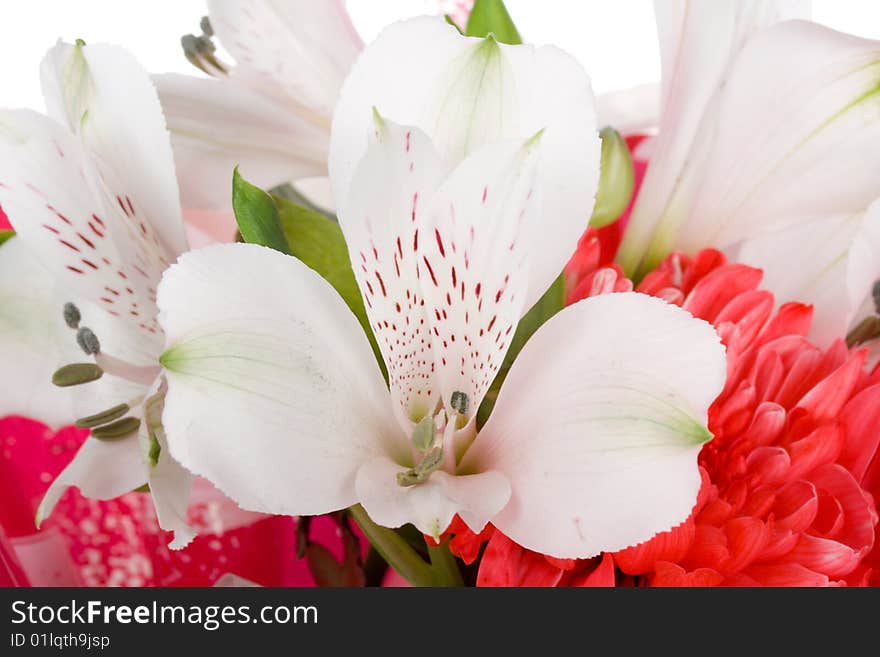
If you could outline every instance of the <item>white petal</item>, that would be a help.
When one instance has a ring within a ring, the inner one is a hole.
[[[645,84],[631,88],[609,92],[600,95],[596,97],[597,120],[598,126],[611,126],[624,135],[639,132],[656,130],[659,122],[660,104],[659,94],[660,90],[657,84]]]
[[[404,426],[410,421],[416,422],[433,409],[439,392],[433,384],[431,373],[434,367],[430,329],[425,320],[424,300],[418,277],[429,273],[419,272],[421,247],[432,235],[420,230],[420,219],[443,175],[444,168],[431,142],[420,130],[400,126],[377,118],[376,138],[355,173],[350,193],[340,208],[339,219],[344,232],[353,268],[364,299],[367,313],[388,370],[390,387],[398,416]]]
[[[193,475],[171,457],[164,432],[157,430],[156,434],[160,447],[159,457],[155,465],[150,468],[148,481],[159,524],[163,529],[174,532],[174,540],[168,545],[172,549],[182,549],[194,538],[195,533],[187,521],[187,510],[194,479]],[[146,432],[145,424],[141,424],[141,434]]]
[[[528,141],[504,142],[484,147],[469,157],[451,174],[434,196],[421,222],[420,259],[420,278],[428,324],[432,331],[437,381],[447,408],[453,392],[463,392],[469,397],[471,410],[474,414],[500,368],[520,318],[528,308],[529,275],[542,248],[532,236],[543,226],[539,213],[542,189],[538,187],[543,156],[543,136],[539,135]]]
[[[311,0],[209,0],[208,7],[212,26],[222,44],[237,60],[233,75],[241,78],[249,84],[289,98],[328,120],[336,102],[341,84],[363,44],[354,28],[341,0],[325,0],[319,3]]]
[[[705,147],[712,138],[718,118],[713,105],[714,98],[727,79],[731,64],[747,41],[762,29],[782,20],[809,16],[809,2],[797,0],[745,0],[719,3],[708,0],[671,0],[655,2],[661,57],[662,76],[660,133],[654,146],[653,156],[639,194],[621,251],[620,261],[626,271],[632,271],[645,251],[658,222],[669,211],[681,222],[688,207],[681,208],[691,199],[674,198],[694,189],[675,192],[685,168],[697,175],[702,173],[708,154]],[[785,56],[798,66],[801,50],[793,50],[799,57]]]
[[[600,143],[596,129],[595,107],[588,77],[575,59],[554,47],[511,46],[463,37],[441,19],[423,17],[389,26],[361,55],[344,85],[334,116],[329,163],[335,198],[344,198],[356,167],[367,147],[371,107],[376,107],[382,116],[401,124],[417,126],[427,133],[452,165],[464,154],[476,150],[488,141],[529,138],[544,128],[540,187],[544,190],[541,210],[542,230],[530,236],[543,256],[533,263],[526,306],[537,300],[559,273],[588,222],[598,181]],[[475,71],[491,77],[480,86]]]
[[[437,538],[449,525],[455,514],[459,514],[474,532],[480,532],[491,518],[506,504],[510,496],[510,486],[505,477],[497,472],[483,472],[475,475],[457,476],[441,471],[434,472],[426,482],[414,486],[404,487],[397,484],[396,475],[406,469],[387,458],[379,457],[364,464],[357,473],[356,486],[359,499],[370,516],[378,525],[395,528],[411,522],[422,532]]]
[[[231,210],[231,181],[233,168],[238,165],[249,181],[265,189],[303,177],[325,175],[328,143],[328,129],[316,127],[297,114],[287,105],[260,94],[235,80],[213,80],[175,74],[153,76],[171,134],[183,205],[187,208]]]
[[[119,47],[106,45],[78,46],[60,43],[46,55],[41,68],[43,90],[50,116],[67,125],[70,130],[81,137],[88,151],[97,156],[97,165],[110,192],[120,204],[130,208],[129,218],[137,224],[144,224],[154,232],[171,257],[187,249],[170,141],[156,91],[147,73],[127,51]]]
[[[0,247],[0,380],[5,382],[4,391],[0,398],[0,416],[19,415],[35,418],[55,427],[70,423],[74,416],[70,391],[51,385],[51,374],[60,366],[83,357],[62,317],[62,302],[56,300],[53,278],[27,251],[20,237],[13,237]]]
[[[687,223],[682,230],[681,247],[689,251],[710,245],[722,248],[759,233],[824,216],[852,214],[864,211],[877,195],[876,169],[880,168],[880,94],[876,93],[880,70],[880,43],[838,33],[818,25],[791,21],[765,30],[747,45],[731,70],[730,79],[719,99],[718,131],[710,162],[698,186],[699,192]]]
[[[563,558],[586,557],[631,546],[684,521],[694,506],[700,481],[696,458],[702,443],[712,436],[705,427],[709,405],[722,388],[725,375],[724,349],[711,326],[656,298],[633,293],[594,296],[564,310],[539,329],[519,355],[502,388],[493,413],[462,462],[459,472],[499,471],[509,479],[512,490],[511,501],[492,522],[508,536],[528,549]]]
[[[39,506],[37,513],[37,525],[49,515],[60,497],[69,486],[76,486],[85,497],[101,500],[112,499],[139,487],[147,482],[147,466],[143,459],[137,435],[133,433],[128,436],[113,440],[101,440],[90,438],[86,440],[74,458],[52,483]]]
[[[875,203],[872,213],[821,218],[747,240],[739,251],[737,260],[764,271],[763,286],[772,291],[778,304],[790,301],[798,301],[813,304],[813,320],[809,337],[818,344],[827,346],[835,339],[845,336],[859,309],[870,295],[874,281],[880,278],[880,204]]]
[[[877,305],[873,297],[873,289],[880,279],[880,199],[871,204],[862,219],[861,224],[854,238],[848,254],[846,287],[851,309],[855,310],[850,323],[862,320],[859,311],[868,303],[874,306],[874,311],[877,312]]]
[[[384,452],[402,463],[409,457],[407,439],[400,434],[374,355],[355,317],[326,281],[296,259],[254,244],[217,245],[186,254],[166,273],[159,290],[160,319],[170,345],[162,358],[168,382],[163,421],[171,455],[192,472],[207,478],[245,509],[294,515],[326,513],[357,502],[354,483],[356,471],[364,461]]]
[[[91,157],[85,152],[79,141],[53,120],[26,110],[0,112],[0,203],[22,242],[70,295],[88,300],[119,319],[119,329],[137,333],[144,343],[159,347],[158,327],[155,323],[155,286],[167,261],[155,232],[105,194]]]

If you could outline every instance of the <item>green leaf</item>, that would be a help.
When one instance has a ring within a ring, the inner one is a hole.
[[[246,181],[239,173],[237,167],[233,173],[232,194],[232,205],[242,238],[247,242],[266,246],[286,254],[291,254],[280,223],[278,211],[272,197],[268,193]]]
[[[600,228],[613,222],[625,211],[632,197],[634,186],[634,169],[629,149],[623,137],[613,128],[606,127],[601,130],[600,135],[602,140],[601,153],[600,178],[593,213],[589,223],[591,227]]]
[[[458,34],[462,34],[462,31],[460,27],[453,19],[449,14],[445,14],[444,17],[445,21],[450,25],[456,28],[456,30],[460,33]]]
[[[502,0],[476,0],[470,14],[467,24],[465,34],[472,37],[486,37],[492,33],[496,40],[502,43],[516,45],[524,43]]]
[[[477,419],[477,427],[482,427],[488,419],[497,399],[498,393],[515,359],[530,337],[548,320],[563,308],[565,304],[565,285],[564,274],[561,274],[551,285],[544,294],[522,318],[517,326],[512,342],[501,367],[478,410]]]
[[[15,231],[11,230],[0,230],[0,245],[4,244],[8,240],[15,236]]]
[[[314,203],[302,193],[293,185],[289,183],[284,183],[267,190],[271,195],[283,198],[298,205],[317,212],[325,216],[335,222],[338,221],[335,215]]]
[[[369,323],[361,295],[352,269],[346,244],[339,224],[316,211],[305,208],[280,197],[274,197],[281,228],[289,248],[287,252],[296,257],[319,274],[333,286],[358,319],[372,346],[383,375],[387,378],[387,372]]]

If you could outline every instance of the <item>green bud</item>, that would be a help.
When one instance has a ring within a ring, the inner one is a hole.
[[[634,186],[634,169],[630,153],[625,141],[617,131],[610,127],[601,129],[600,136],[602,140],[601,153],[600,178],[593,213],[589,223],[591,227],[600,228],[613,222],[625,211],[632,197]]]
[[[132,417],[128,417],[107,425],[91,430],[91,437],[101,440],[114,440],[129,435],[138,430],[141,422],[139,418]]]
[[[97,380],[103,375],[103,371],[100,367],[93,363],[76,363],[63,366],[53,374],[52,379],[53,384],[60,387],[65,387],[78,385]]]
[[[89,428],[96,427],[108,423],[121,417],[130,410],[129,406],[123,403],[96,414],[84,417],[76,420],[74,425],[80,428]]]

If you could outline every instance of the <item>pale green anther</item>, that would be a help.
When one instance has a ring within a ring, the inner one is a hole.
[[[75,40],[75,45],[80,48],[86,46],[86,42],[83,39],[79,38]]]
[[[128,417],[98,428],[92,429],[91,433],[91,437],[101,440],[114,440],[131,434],[138,430],[141,422],[140,419],[133,417]]]
[[[431,474],[438,469],[442,462],[443,458],[443,449],[441,445],[433,448],[426,452],[419,464],[408,470],[397,474],[397,481],[398,485],[406,487],[416,485],[427,481]]]
[[[399,486],[408,487],[416,485],[423,482],[425,478],[419,475],[414,469],[411,469],[397,474],[397,482]]]
[[[101,350],[100,343],[97,337],[93,331],[85,326],[78,329],[76,336],[77,343],[84,353],[91,355],[99,354]]]
[[[600,179],[593,212],[590,222],[590,227],[599,228],[614,222],[625,211],[632,197],[634,186],[634,169],[630,153],[625,141],[617,131],[610,127],[601,129],[600,136],[602,140],[601,152]]]
[[[450,400],[450,405],[455,411],[461,415],[468,415],[470,401],[468,396],[464,392],[456,391],[452,393]]]
[[[103,371],[100,367],[93,363],[76,363],[63,366],[53,374],[52,379],[53,384],[60,387],[65,387],[78,385],[97,380],[103,375]]]
[[[81,314],[78,308],[75,304],[68,302],[63,305],[63,314],[64,320],[68,327],[72,329],[77,329],[81,320]]]
[[[846,337],[846,343],[848,347],[852,347],[880,338],[880,316],[872,315],[865,318],[848,333]]]
[[[426,416],[413,428],[412,439],[413,446],[420,452],[424,452],[428,450],[434,442],[435,434],[434,419],[430,416]]]
[[[99,413],[84,417],[76,420],[74,425],[80,428],[91,428],[100,426],[109,423],[121,417],[130,410],[129,405],[123,403]]]

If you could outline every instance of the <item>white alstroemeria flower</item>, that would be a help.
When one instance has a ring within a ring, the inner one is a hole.
[[[238,165],[251,182],[265,188],[300,179],[326,176],[331,116],[343,81],[363,45],[341,0],[209,0],[207,4],[211,28],[222,46],[235,60],[235,65],[219,69],[203,58],[203,68],[217,79],[171,74],[154,76],[171,133],[183,205],[187,210],[231,212],[230,201],[231,170]]]
[[[742,71],[736,79],[732,69],[740,52],[756,33],[782,20],[808,16],[810,3],[796,0],[748,0],[718,3],[711,0],[654,0],[661,59],[660,119],[659,132],[652,145],[652,155],[617,259],[629,275],[646,273],[673,249],[691,248],[698,249],[716,245],[705,241],[713,225],[710,218],[702,218],[703,224],[683,226],[693,215],[695,197],[704,183],[710,163],[710,145],[720,125],[723,106],[719,98],[730,85],[738,87],[741,98],[727,101],[732,115],[741,110],[731,102],[746,103],[761,79],[769,79],[768,69],[784,63],[780,61],[765,62],[767,68]],[[737,153],[762,152],[755,139],[763,133],[754,133],[736,143]],[[761,179],[757,172],[744,171],[726,161],[728,178],[734,171],[742,177],[754,174],[747,183]],[[766,101],[756,102],[751,114],[774,112]],[[800,67],[799,59],[788,54],[785,64]],[[757,126],[750,121],[745,128],[755,131],[765,118],[759,116]],[[733,127],[743,127],[740,119]]]
[[[876,173],[880,164],[880,42],[861,39],[803,21],[783,21],[760,30],[754,29],[797,14],[801,3],[763,1],[724,3],[695,1],[657,4],[663,57],[663,117],[649,166],[618,259],[628,273],[644,273],[672,250],[694,251],[711,246],[725,250],[731,257],[765,270],[765,284],[782,301],[793,299],[815,303],[812,337],[825,345],[856,324],[874,282],[880,275],[880,247],[876,240],[878,213],[866,211],[880,193]],[[717,42],[733,46],[718,49]]]
[[[149,483],[161,526],[175,531],[174,547],[185,545],[193,535],[184,518],[191,475],[171,459],[158,423],[165,389],[158,360],[164,342],[156,318],[155,289],[166,266],[187,248],[182,222],[170,142],[154,87],[148,76],[127,52],[117,47],[59,44],[49,52],[42,65],[42,83],[50,117],[27,110],[8,110],[0,113],[0,201],[18,235],[0,249],[2,267],[16,267],[16,277],[35,277],[23,283],[33,289],[35,298],[3,310],[4,316],[13,311],[12,321],[0,322],[0,328],[20,345],[21,327],[45,322],[38,346],[52,339],[80,345],[104,373],[100,380],[76,387],[74,405],[79,415],[92,416],[92,435],[49,489],[38,511],[38,521],[47,515],[66,488],[75,484],[87,496],[107,500]],[[49,384],[48,369],[70,354],[68,347],[46,349],[44,364],[35,367],[36,357],[2,362],[4,381],[30,381],[30,368]],[[65,375],[71,381],[86,379],[88,365],[79,364]],[[54,318],[46,319],[53,301],[61,297],[72,304],[55,301]],[[62,317],[74,331],[61,332]],[[113,411],[103,413],[112,399]],[[76,360],[88,360],[81,352]]]
[[[589,299],[560,312],[534,335],[511,368],[488,423],[477,433],[474,416],[505,355],[518,320],[564,266],[588,220],[598,177],[599,146],[589,80],[573,59],[553,47],[503,46],[492,40],[464,38],[442,20],[418,19],[389,27],[362,55],[345,85],[334,120],[330,176],[340,202],[340,219],[369,318],[390,375],[386,385],[356,318],[326,281],[295,259],[256,245],[221,245],[186,254],[164,275],[157,300],[169,347],[162,357],[169,386],[163,419],[173,457],[215,484],[246,509],[293,515],[326,513],[360,502],[376,522],[392,528],[409,522],[437,537],[457,513],[476,532],[490,521],[523,546],[560,557],[583,557],[637,543],[686,519],[701,484],[695,456],[709,437],[705,413],[724,381],[724,351],[711,327],[678,308],[640,294],[617,294]]]

